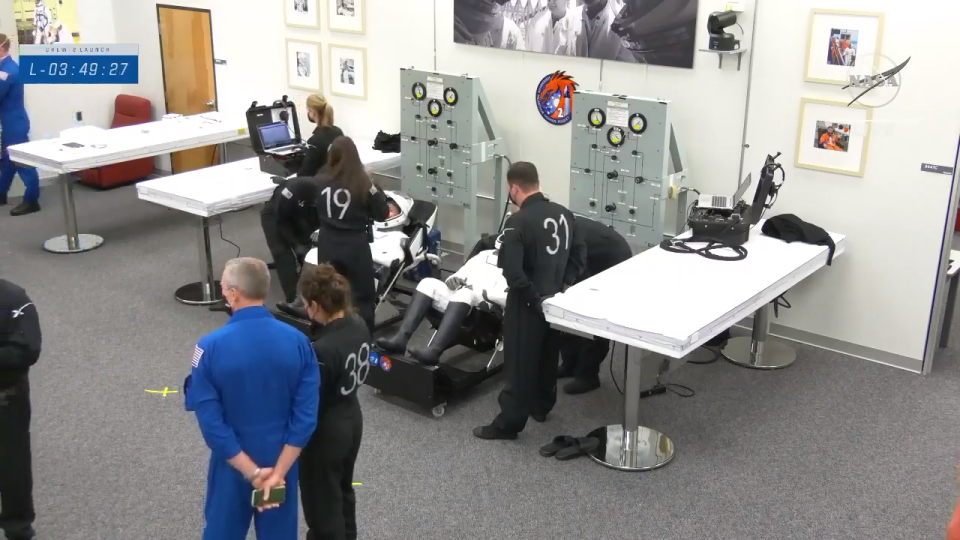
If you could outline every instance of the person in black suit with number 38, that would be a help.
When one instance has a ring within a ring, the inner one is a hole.
[[[357,393],[369,373],[372,338],[366,324],[352,309],[350,285],[331,265],[324,264],[304,270],[298,286],[307,313],[318,330],[318,337],[313,345],[321,370],[321,401],[318,427],[301,455],[300,474],[301,501],[308,529],[307,540],[353,540],[357,539],[356,502],[353,486],[353,472],[362,437],[363,421]]]

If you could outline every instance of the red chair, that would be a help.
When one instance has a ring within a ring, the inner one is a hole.
[[[148,157],[83,171],[79,172],[79,182],[90,187],[101,189],[109,189],[144,179],[154,173],[153,157]],[[115,112],[111,128],[115,128],[152,122],[151,102],[144,98],[121,94],[116,97],[115,104]]]

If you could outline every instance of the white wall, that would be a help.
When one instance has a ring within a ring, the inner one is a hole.
[[[960,4],[926,0],[905,4],[888,0],[844,0],[828,7],[887,12],[883,52],[896,59],[914,58],[904,74],[905,85],[896,103],[876,111],[866,176],[857,178],[793,168],[800,97],[843,99],[838,88],[802,82],[811,1],[761,0],[748,143],[746,171],[758,172],[765,154],[781,151],[788,179],[774,213],[792,212],[827,229],[849,235],[847,254],[788,294],[794,308],[782,313],[778,322],[795,329],[915,359],[922,358],[949,189],[949,177],[919,173],[920,162],[952,164],[960,131],[960,107],[956,99],[956,67],[960,66],[960,38],[952,29],[960,14]],[[706,191],[729,192],[737,183],[748,64],[739,73],[731,61],[718,70],[716,55],[698,52],[693,71],[485,49],[453,44],[451,0],[367,0],[367,35],[329,33],[324,10],[321,31],[284,27],[281,3],[256,0],[180,0],[179,5],[212,10],[215,56],[228,62],[217,70],[220,109],[241,114],[252,100],[271,101],[286,93],[301,102],[305,94],[286,88],[284,40],[289,37],[323,42],[325,87],[329,87],[328,44],[362,45],[368,49],[369,97],[364,101],[333,97],[339,124],[351,136],[370,139],[380,129],[391,133],[399,130],[399,67],[434,69],[434,36],[436,36],[436,70],[479,75],[508,140],[511,158],[533,161],[540,168],[545,190],[564,203],[568,200],[569,128],[552,126],[540,119],[533,105],[534,89],[541,76],[559,69],[572,74],[584,90],[597,90],[668,99],[674,103],[675,124],[686,155],[692,185]],[[159,115],[164,112],[155,1],[114,0],[112,8],[114,27],[111,35],[109,0],[81,0],[82,5],[100,5],[83,18],[84,40],[139,43],[141,54],[140,84],[125,91],[152,99]],[[36,126],[62,126],[77,102],[90,112],[111,101],[92,88],[66,105],[61,98],[53,108],[30,101]],[[723,0],[700,0],[697,48],[706,47],[705,19],[709,12],[722,8]],[[752,0],[740,20],[748,34],[743,45],[751,48]],[[494,223],[498,210],[487,207],[487,222]]]

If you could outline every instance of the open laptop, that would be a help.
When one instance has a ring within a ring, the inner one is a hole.
[[[277,122],[258,126],[258,130],[264,152],[276,155],[286,155],[297,151],[301,148],[298,140],[292,135],[286,122]]]
[[[733,210],[736,205],[742,198],[752,181],[752,172],[741,183],[732,197],[703,194],[699,196],[698,203],[698,207],[702,209],[727,210]]]

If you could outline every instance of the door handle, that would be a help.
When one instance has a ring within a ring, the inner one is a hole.
[[[206,102],[205,105],[212,108],[216,106],[216,102],[213,100],[209,100],[211,101]]]

